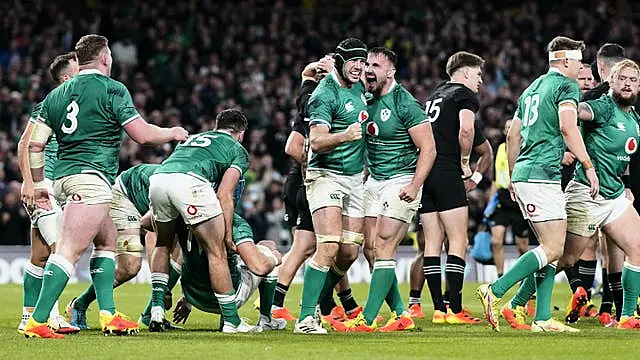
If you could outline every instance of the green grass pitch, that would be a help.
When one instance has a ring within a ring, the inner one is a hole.
[[[21,311],[22,289],[17,285],[1,285],[0,290],[0,359],[45,359],[49,360],[68,359],[190,359],[302,359],[306,360],[321,359],[333,360],[338,359],[492,359],[631,359],[640,338],[640,332],[604,328],[594,319],[582,319],[577,326],[583,331],[576,334],[538,334],[512,330],[503,322],[500,333],[493,332],[486,324],[473,326],[433,325],[429,319],[416,321],[416,331],[399,333],[349,334],[330,333],[326,336],[298,335],[292,333],[292,323],[284,331],[255,334],[223,334],[217,331],[219,316],[200,312],[194,309],[184,331],[152,333],[143,328],[138,335],[127,337],[103,336],[96,330],[88,330],[61,340],[26,339],[16,331]],[[136,319],[146,303],[150,288],[149,284],[127,284],[116,290],[116,302],[120,311]],[[567,284],[556,284],[553,304],[564,309],[569,297],[569,290]],[[480,305],[473,295],[476,284],[466,284],[464,302],[475,314],[480,315]],[[301,285],[293,285],[287,297],[287,305],[294,315],[298,313]],[[83,290],[86,284],[75,284],[67,287],[61,298],[62,306]],[[363,284],[355,284],[353,293],[360,304],[364,304],[368,287]],[[259,315],[250,302],[241,311],[241,315],[250,319],[254,324]],[[89,326],[97,327],[97,311],[94,303],[88,314]],[[426,289],[423,293],[423,308],[428,317],[433,313]],[[174,292],[174,304],[180,296],[179,285]],[[408,294],[407,285],[401,284],[401,294]],[[553,316],[562,319],[563,311],[554,311]],[[381,314],[387,319],[388,311],[385,304]]]

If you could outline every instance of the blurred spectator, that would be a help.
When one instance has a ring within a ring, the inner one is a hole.
[[[107,2],[99,0],[75,3],[72,7],[57,1],[34,0],[29,2],[0,2],[0,132],[0,160],[5,181],[21,180],[15,159],[16,144],[34,103],[42,100],[54,85],[45,70],[55,55],[71,50],[81,35],[98,32],[110,40],[114,63],[111,75],[129,88],[138,109],[148,121],[165,126],[181,124],[193,133],[213,128],[215,114],[223,108],[239,107],[246,113],[250,124],[244,142],[251,155],[251,168],[247,179],[249,184],[242,208],[259,239],[276,235],[281,207],[276,184],[281,184],[291,162],[283,152],[289,124],[295,115],[295,96],[300,84],[300,74],[305,64],[333,51],[336,44],[345,37],[359,37],[370,46],[388,46],[398,54],[397,77],[423,103],[434,86],[445,78],[444,68],[448,55],[462,49],[478,53],[486,60],[485,84],[479,94],[481,108],[479,115],[486,136],[495,147],[501,140],[502,123],[512,115],[518,95],[547,65],[545,45],[555,35],[567,35],[586,41],[585,61],[592,61],[599,46],[606,41],[615,41],[625,46],[629,57],[638,60],[640,31],[628,15],[640,9],[640,5],[631,2],[526,0],[522,1],[502,0],[450,2],[433,1],[417,4],[410,0],[353,2],[290,0],[196,0]],[[140,162],[160,162],[171,150],[171,146],[153,149],[136,145],[125,137],[120,163],[121,171]],[[486,194],[479,190],[471,196],[473,210],[486,200]],[[14,236],[9,231],[0,235],[0,245]]]

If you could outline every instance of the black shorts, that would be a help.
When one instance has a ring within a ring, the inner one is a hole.
[[[309,205],[306,194],[306,188],[303,184],[298,190],[296,200],[297,210],[297,214],[296,225],[298,230],[304,230],[314,232],[312,217],[309,207]]]
[[[301,186],[303,186],[302,181],[302,177],[301,173],[297,172],[288,174],[288,175],[284,184],[283,193],[283,201],[285,206],[285,210],[284,221],[286,222],[290,229],[296,226],[296,222],[298,217],[297,201],[298,191]]]
[[[435,212],[441,212],[461,207],[468,206],[467,193],[461,175],[461,169],[453,166],[445,167],[434,167],[431,171],[424,184],[422,192],[421,205],[419,210],[419,214]]]
[[[524,218],[521,212],[518,210],[511,209],[498,207],[494,211],[489,220],[491,226],[501,225],[507,227],[511,225],[514,235],[518,237],[528,237],[530,233],[529,224]]]

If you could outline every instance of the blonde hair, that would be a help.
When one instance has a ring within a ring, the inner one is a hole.
[[[623,69],[627,68],[631,68],[636,71],[640,76],[640,68],[637,63],[632,60],[628,59],[623,59],[615,64],[612,69],[608,80],[610,82],[612,82],[619,76]]]

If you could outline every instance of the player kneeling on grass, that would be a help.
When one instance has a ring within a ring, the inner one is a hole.
[[[582,164],[578,164],[574,177],[569,183],[565,191],[567,214],[567,235],[563,255],[560,259],[558,267],[564,269],[574,265],[586,247],[591,244],[590,240],[598,228],[626,254],[622,275],[623,299],[622,313],[618,327],[624,329],[640,329],[640,317],[634,315],[637,299],[640,294],[640,247],[636,238],[640,230],[640,217],[632,205],[633,197],[629,189],[625,189],[624,173],[629,166],[630,156],[636,152],[640,135],[638,124],[640,117],[632,107],[636,100],[640,82],[640,69],[636,63],[630,60],[623,60],[613,67],[610,82],[612,91],[598,99],[580,103],[578,107],[578,119],[582,121],[582,133],[587,151],[593,162],[600,182],[600,193],[594,200],[590,195],[588,182]],[[527,298],[535,290],[535,286],[527,286],[526,279],[512,303]]]
[[[262,241],[255,245],[253,239],[253,233],[249,224],[239,214],[234,214],[232,228],[233,241],[236,247],[237,254],[228,253],[227,260],[235,293],[233,300],[239,309],[258,289],[260,296],[260,318],[257,326],[241,326],[235,327],[227,326],[221,316],[221,331],[226,332],[239,332],[238,329],[247,329],[243,332],[260,332],[264,330],[280,330],[286,328],[286,320],[272,318],[271,311],[277,280],[277,275],[273,270],[281,261],[281,255],[276,249],[274,241]],[[220,303],[215,295],[211,284],[217,280],[209,277],[207,256],[191,232],[182,224],[178,224],[176,231],[183,256],[181,284],[183,296],[178,302],[174,311],[174,322],[179,323],[185,323],[193,306],[202,311],[210,313],[221,314]]]

